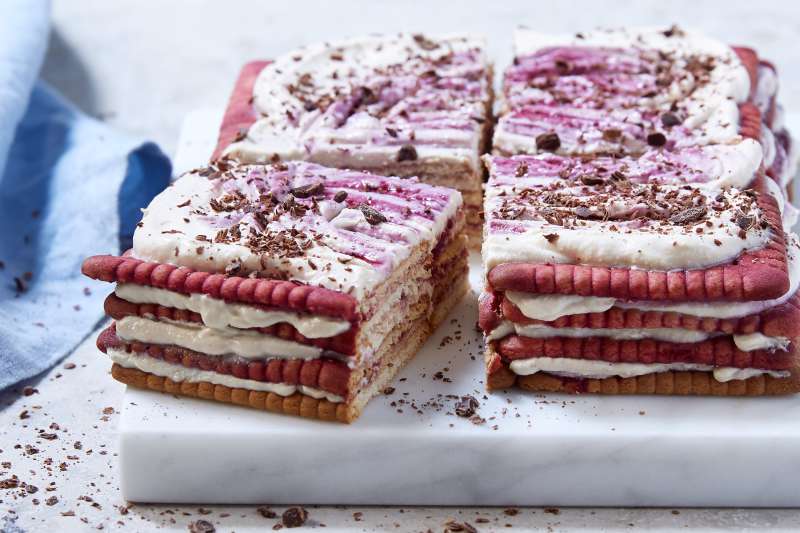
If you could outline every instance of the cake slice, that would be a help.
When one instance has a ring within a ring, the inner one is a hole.
[[[374,36],[311,46],[288,53],[272,62],[258,61],[245,66],[235,87],[224,119],[215,158],[226,157],[249,163],[294,160],[307,160],[333,167],[366,170],[380,175],[417,176],[426,183],[451,187],[461,191],[464,200],[467,229],[474,244],[478,244],[481,225],[480,211],[483,171],[478,158],[489,148],[492,120],[492,70],[486,58],[483,40],[470,37],[431,37],[401,33],[394,36]]]
[[[134,235],[133,249],[123,257],[97,256],[85,260],[82,271],[88,276],[117,284],[106,302],[106,311],[116,321],[98,338],[98,346],[113,360],[112,376],[133,386],[239,404],[313,418],[350,422],[356,419],[369,399],[385,388],[467,290],[467,264],[462,203],[459,192],[406,179],[383,177],[300,162],[236,166],[223,161],[185,174],[151,203]]]
[[[741,165],[737,146],[715,145],[633,157],[609,158],[604,156],[576,158],[554,155],[485,157],[490,172],[485,205],[487,221],[483,250],[487,286],[481,297],[479,324],[486,336],[487,388],[494,389],[516,385],[530,390],[576,392],[684,394],[782,394],[800,391],[797,344],[800,327],[800,262],[795,238],[788,255],[777,201],[766,190],[762,167]],[[741,190],[732,186],[736,181],[752,188]]]
[[[728,142],[742,135],[760,138],[760,116],[758,108],[750,101],[757,75],[756,65],[742,59],[736,49],[703,35],[674,28],[666,29],[609,29],[571,35],[549,35],[521,29],[515,35],[515,62],[505,73],[502,109],[494,137],[494,152],[505,155],[524,153],[554,152],[562,154],[639,154],[652,147],[669,148]]]

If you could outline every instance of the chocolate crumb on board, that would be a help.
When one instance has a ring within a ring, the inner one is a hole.
[[[277,513],[269,508],[270,507],[261,506],[256,509],[259,514],[265,518],[269,519],[273,519],[278,517]]]
[[[19,480],[16,476],[12,476],[11,478],[0,480],[0,489],[13,489],[19,487]]]
[[[456,405],[455,410],[456,415],[463,418],[470,418],[475,414],[479,406],[478,400],[474,396],[466,395],[460,398]]]
[[[281,519],[284,526],[288,528],[294,528],[303,526],[308,518],[308,513],[304,507],[290,507],[283,512]]]
[[[457,522],[453,519],[449,519],[444,525],[444,532],[447,533],[477,533],[477,529],[473,526],[467,522],[462,522],[464,523]]]
[[[214,533],[216,530],[214,526],[209,522],[205,520],[198,520],[189,524],[188,528],[191,533]]]

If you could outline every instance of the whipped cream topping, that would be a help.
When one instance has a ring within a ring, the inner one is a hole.
[[[343,397],[316,388],[300,385],[293,385],[281,383],[275,383],[239,378],[225,374],[193,368],[188,368],[146,356],[129,353],[123,350],[113,349],[108,349],[107,354],[114,363],[126,368],[134,368],[144,372],[167,378],[175,382],[186,382],[193,383],[206,382],[227,387],[274,393],[286,397],[298,392],[317,399],[325,399],[334,403],[341,403],[345,401]]]
[[[347,293],[359,299],[369,296],[418,245],[432,248],[462,203],[460,194],[452,190],[423,184],[414,179],[387,178],[359,172],[332,169],[305,162],[269,165],[235,166],[220,161],[218,165],[185,174],[150,203],[133,237],[133,255],[140,259],[183,266],[202,271],[292,280]]]
[[[349,330],[351,326],[350,322],[333,318],[278,310],[267,310],[251,305],[232,303],[203,294],[196,293],[188,295],[154,287],[124,283],[116,285],[115,294],[122,299],[136,304],[154,304],[166,307],[185,310],[200,314],[204,325],[210,328],[222,329],[229,328],[264,328],[280,323],[290,323],[299,333],[308,338],[320,338],[331,337]]]
[[[747,138],[724,144],[682,148],[670,151],[650,149],[637,156],[596,155],[592,157],[570,157],[553,154],[521,155],[510,157],[483,156],[483,161],[492,175],[502,179],[502,183],[510,184],[523,177],[547,178],[578,182],[588,180],[609,180],[616,174],[624,176],[626,180],[635,183],[648,183],[682,185],[686,183],[709,189],[717,189],[731,187],[742,189],[749,187],[757,176],[762,163],[762,148],[758,141]]]
[[[769,241],[771,232],[766,220],[757,205],[755,193],[731,188],[720,191],[697,185],[638,183],[620,169],[605,174],[595,173],[582,174],[579,168],[572,177],[569,172],[553,174],[541,169],[552,165],[548,156],[531,158],[522,156],[508,159],[486,156],[491,171],[484,204],[486,216],[485,238],[482,250],[486,272],[498,264],[510,262],[559,263],[640,268],[666,271],[676,269],[704,268],[728,262],[749,250],[760,249]]]
[[[728,142],[739,137],[739,103],[747,101],[750,91],[750,79],[747,71],[731,47],[703,35],[674,28],[610,29],[572,35],[549,35],[521,29],[515,35],[516,60],[506,73],[504,84],[505,111],[496,128],[494,146],[501,154],[534,153],[541,150],[578,154],[597,153],[640,153],[650,145],[669,147]],[[554,135],[560,141],[543,143],[541,136]]]
[[[785,378],[791,374],[787,371],[777,371],[752,368],[716,367],[709,365],[686,363],[671,363],[667,364],[659,363],[648,364],[634,363],[613,363],[604,361],[566,358],[538,357],[534,358],[513,360],[510,364],[510,369],[517,375],[531,375],[539,372],[543,372],[571,378],[602,379],[614,376],[628,378],[644,375],[669,371],[690,371],[711,372],[716,380],[720,382],[745,379],[761,375],[767,375],[777,378]]]
[[[322,350],[314,346],[302,344],[249,330],[240,330],[233,328],[211,328],[190,322],[157,321],[135,316],[128,316],[116,321],[117,336],[123,341],[137,341],[150,344],[173,345],[208,355],[234,355],[249,359],[284,358],[316,359],[322,355]]]
[[[486,106],[490,92],[489,70],[482,39],[465,36],[426,37],[422,35],[401,34],[392,36],[372,36],[310,46],[288,53],[263,69],[256,81],[253,91],[254,106],[260,117],[249,129],[244,139],[232,144],[225,153],[246,162],[265,162],[277,157],[285,160],[304,159],[331,166],[354,168],[374,167],[399,161],[434,159],[460,160],[479,170],[478,156],[482,125],[487,118]]]
[[[790,285],[788,292],[777,299],[758,301],[728,302],[701,302],[665,303],[646,301],[619,301],[613,298],[570,295],[539,295],[514,291],[505,291],[505,296],[527,317],[535,320],[552,321],[564,316],[578,314],[603,312],[615,307],[626,309],[637,309],[644,312],[651,311],[671,312],[698,317],[724,319],[735,318],[758,314],[763,311],[783,304],[795,295],[800,287],[800,244],[795,234],[787,234],[787,254]]]
[[[504,321],[486,337],[487,341],[502,339],[508,335],[513,334],[530,338],[550,338],[554,337],[581,338],[598,337],[619,340],[639,340],[648,339],[676,343],[699,343],[725,334],[717,332],[710,332],[677,328],[586,328],[552,327],[540,324],[522,325],[508,321]],[[744,351],[766,350],[771,351],[779,350],[786,351],[790,343],[790,339],[783,337],[771,337],[758,333],[732,335],[734,343],[739,350]]]

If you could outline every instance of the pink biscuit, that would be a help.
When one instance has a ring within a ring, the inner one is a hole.
[[[223,118],[217,145],[211,159],[213,161],[219,158],[225,149],[242,135],[246,133],[247,129],[257,120],[258,116],[253,108],[252,99],[254,84],[260,73],[272,61],[252,61],[244,66],[235,85]]]
[[[695,343],[675,343],[651,339],[633,340],[621,340],[599,337],[576,338],[562,337],[534,338],[510,335],[494,343],[497,352],[506,360],[526,359],[537,357],[550,357],[598,360],[615,363],[669,364],[674,363],[685,363],[709,365],[720,367],[755,368],[774,370],[787,370],[793,367],[795,354],[794,346],[788,351],[779,351],[757,350],[745,352],[738,349],[730,336],[723,336]]]
[[[356,338],[359,328],[355,324],[347,331],[331,337],[317,338],[308,338],[299,333],[295,327],[288,323],[279,323],[268,327],[256,328],[249,328],[250,330],[292,341],[313,346],[346,355],[354,355],[356,348]],[[112,293],[106,298],[104,307],[106,314],[118,320],[128,316],[138,316],[151,318],[155,320],[169,320],[182,322],[203,323],[200,315],[186,310],[166,307],[154,304],[138,304],[125,301]]]
[[[328,358],[314,359],[310,360],[279,358],[251,361],[231,359],[208,355],[178,347],[137,342],[126,342],[117,337],[114,324],[100,334],[97,341],[98,348],[106,354],[108,348],[113,348],[147,357],[163,360],[170,363],[245,379],[257,381],[314,387],[334,394],[346,397],[351,371],[344,362]]]
[[[141,261],[131,257],[105,256],[87,257],[82,266],[82,273],[91,278],[109,282],[132,283],[162,288],[181,293],[201,293],[231,302],[246,303],[340,318],[353,322],[359,319],[356,300],[350,295],[328,289],[310,286],[288,281],[246,278],[195,271],[185,267]]]
[[[482,295],[479,307],[479,322],[482,329],[488,333],[498,326],[503,318],[518,324],[541,324],[557,328],[600,328],[604,329],[675,328],[708,332],[720,332],[730,334],[748,334],[758,332],[768,336],[793,338],[800,337],[800,293],[796,293],[787,301],[756,314],[728,319],[720,319],[708,317],[700,317],[672,312],[652,311],[614,307],[605,312],[595,313],[586,313],[564,316],[550,322],[531,319],[523,315],[513,303],[501,295],[487,293]]]

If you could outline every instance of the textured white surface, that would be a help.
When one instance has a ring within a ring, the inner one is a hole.
[[[491,37],[490,52],[500,67],[510,58],[510,27],[519,23],[554,31],[572,31],[597,25],[648,24],[675,21],[696,26],[732,42],[755,43],[764,54],[776,60],[782,76],[782,97],[789,109],[800,109],[800,3],[787,1],[755,2],[748,0],[705,2],[570,1],[546,3],[469,1],[458,4],[421,2],[362,2],[331,5],[321,1],[265,4],[259,1],[224,3],[207,0],[144,3],[136,0],[109,2],[56,2],[54,8],[55,28],[43,75],[87,111],[106,118],[117,127],[150,136],[172,152],[182,120],[191,109],[224,104],[242,61],[272,55],[313,39],[332,38],[379,30],[482,30]],[[23,498],[17,490],[0,490],[0,530],[14,525],[27,531],[96,531],[95,527],[124,531],[186,531],[188,523],[201,518],[214,523],[218,531],[264,531],[280,520],[264,518],[253,506],[190,506],[136,505],[123,515],[117,508],[126,504],[120,495],[117,428],[124,387],[109,377],[107,359],[98,355],[92,335],[65,363],[77,365],[69,371],[59,366],[31,383],[40,393],[23,397],[20,387],[0,395],[0,459],[11,466],[0,465],[0,480],[15,474],[40,488],[38,493]],[[506,530],[505,524],[513,525],[512,531],[630,531],[633,527],[675,531],[687,529],[796,531],[799,511],[768,509],[680,509],[523,508],[513,515],[496,508],[309,507],[312,528],[327,525],[326,531],[440,531],[448,518],[468,522],[484,531]],[[46,431],[53,422],[59,423],[58,440],[37,439],[38,428]],[[730,424],[746,431],[749,420],[737,416]],[[531,402],[517,405],[535,413],[546,406]],[[784,465],[784,476],[795,477],[796,465]],[[766,455],[771,454],[773,438],[762,443]],[[26,453],[26,443],[40,449],[36,454]],[[792,420],[776,408],[773,416]],[[51,506],[44,502],[53,495],[59,500]],[[735,457],[728,468],[742,468]],[[114,414],[103,414],[105,407],[117,408]],[[74,441],[82,441],[81,450],[74,449]],[[486,524],[475,522],[478,517],[489,519]],[[25,409],[29,419],[18,418]]]

